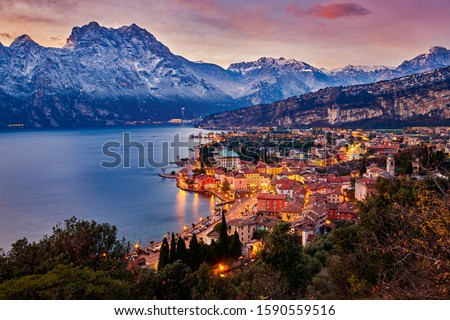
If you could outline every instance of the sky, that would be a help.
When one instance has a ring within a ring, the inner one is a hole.
[[[329,69],[349,65],[380,65],[397,66],[402,62],[427,51],[430,47],[438,45],[450,48],[450,1],[446,0],[345,0],[341,1],[325,0],[318,1],[300,0],[94,0],[0,0],[0,42],[8,46],[18,35],[27,34],[40,45],[58,47],[64,45],[74,26],[82,26],[94,20],[103,26],[116,28],[134,23],[146,29],[175,53],[191,60],[215,63],[227,68],[230,63],[256,60],[263,56],[291,58],[309,63],[315,66]]]

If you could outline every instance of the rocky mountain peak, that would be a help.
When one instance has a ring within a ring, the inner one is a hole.
[[[40,46],[35,41],[31,39],[31,37],[26,34],[25,34],[18,37],[11,43],[10,48],[13,49],[21,47],[27,47]]]
[[[444,47],[440,46],[433,46],[435,47],[431,47],[427,52],[427,55],[446,54],[450,53],[449,52],[449,50]]]

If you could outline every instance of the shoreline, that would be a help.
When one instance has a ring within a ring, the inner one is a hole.
[[[187,234],[191,233],[192,234],[195,230],[199,230],[197,236],[203,233],[208,234],[220,220],[214,221],[214,216],[209,215],[209,216],[200,222],[195,223],[195,227],[189,226],[180,232],[175,233],[175,231],[172,232],[183,238],[187,242],[186,244],[188,245],[190,237],[192,237]],[[154,242],[153,246],[146,245],[144,248],[138,248],[143,252],[137,256],[132,264],[136,264],[139,259],[143,257],[146,261],[146,267],[150,268],[154,268],[159,258],[159,250],[162,244],[162,240],[157,242]],[[221,194],[214,190],[200,190],[189,188],[184,188],[180,186],[177,175],[165,174],[159,174],[160,177],[169,179],[176,180],[176,186],[181,190],[205,194],[209,193],[221,200],[215,206],[221,206],[234,203],[236,199],[227,199]],[[206,229],[201,230],[203,223],[209,221],[213,221],[210,225],[206,227]],[[167,239],[170,241],[171,234],[169,232]],[[225,214],[227,216],[231,214],[232,210],[231,210]]]

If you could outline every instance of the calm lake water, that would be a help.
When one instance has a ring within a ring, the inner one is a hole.
[[[102,161],[112,162],[112,158],[102,155],[102,145],[109,141],[116,141],[122,144],[124,132],[129,132],[132,141],[138,141],[144,144],[153,140],[156,160],[161,159],[161,141],[171,141],[176,133],[180,133],[180,141],[187,141],[189,135],[193,133],[197,134],[202,130],[180,126],[153,126],[151,127],[135,127],[96,129],[12,131],[0,132],[0,248],[9,250],[11,244],[20,238],[25,237],[30,241],[40,240],[45,234],[51,234],[53,226],[73,216],[83,219],[110,223],[118,227],[119,235],[130,241],[140,242],[145,245],[151,240],[160,241],[165,233],[171,231],[177,232],[182,230],[184,225],[190,225],[211,214],[214,206],[214,198],[183,191],[177,188],[174,180],[160,178],[161,169],[139,168],[137,147],[131,149],[130,169],[121,167],[109,169],[101,167]],[[180,157],[188,156],[188,148],[181,149]],[[119,149],[109,148],[123,154],[123,146]],[[173,160],[173,152],[169,152],[170,160]]]

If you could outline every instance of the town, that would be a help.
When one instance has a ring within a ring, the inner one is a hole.
[[[396,176],[411,176],[422,180],[426,169],[423,158],[433,154],[443,159],[450,154],[450,127],[413,127],[402,130],[379,130],[316,128],[297,130],[278,130],[274,128],[260,128],[246,131],[212,132],[206,136],[191,136],[201,142],[193,150],[192,156],[175,162],[182,167],[178,172],[164,173],[160,176],[176,179],[178,187],[186,191],[202,193],[217,197],[215,212],[204,217],[190,226],[186,225],[180,235],[187,240],[194,234],[204,243],[208,244],[219,239],[219,234],[214,226],[219,223],[221,213],[226,213],[228,230],[231,237],[236,231],[243,246],[243,257],[247,260],[253,259],[262,244],[259,234],[270,231],[280,222],[290,222],[291,230],[299,235],[303,247],[345,222],[353,224],[358,224],[358,208],[356,203],[375,193],[378,178],[392,179]],[[153,253],[153,258],[145,257],[147,266],[157,266],[157,255]],[[161,246],[152,244],[151,249],[157,254]],[[447,178],[436,170],[436,177]]]

